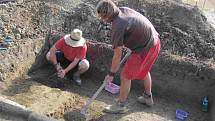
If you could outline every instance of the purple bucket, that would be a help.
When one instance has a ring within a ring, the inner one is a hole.
[[[120,86],[117,85],[113,83],[109,83],[111,84],[108,84],[105,86],[105,90],[113,94],[115,94],[119,93],[120,89]]]

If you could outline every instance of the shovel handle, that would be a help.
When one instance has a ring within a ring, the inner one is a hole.
[[[105,80],[103,83],[96,92],[97,93],[93,93],[95,94],[90,98],[85,106],[81,109],[81,113],[84,114],[86,114],[86,112],[89,107],[94,100],[103,89],[107,83]]]
[[[107,81],[104,81],[103,83],[99,88],[94,94],[87,102],[85,106],[81,109],[81,112],[82,114],[86,114],[86,112],[91,104],[98,95],[103,89],[107,84]],[[131,53],[131,51],[127,51],[127,53],[126,54],[120,62],[120,67],[122,65]]]
[[[131,53],[130,49],[129,51],[128,49],[126,54],[120,62],[120,66],[125,62]]]

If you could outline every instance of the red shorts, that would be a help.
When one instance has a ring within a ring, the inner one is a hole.
[[[156,45],[153,47],[147,52],[143,54],[139,53],[135,53],[130,55],[127,60],[125,65],[122,70],[122,76],[129,80],[133,80],[137,79],[140,80],[144,80],[145,77],[147,73],[151,70],[152,66],[156,60],[160,51],[160,40],[158,37],[156,40]]]

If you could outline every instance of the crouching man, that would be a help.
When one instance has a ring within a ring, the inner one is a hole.
[[[66,35],[57,41],[50,49],[46,56],[47,60],[51,62],[54,65],[57,72],[58,77],[63,78],[64,78],[67,73],[69,72],[73,73],[72,79],[79,85],[81,85],[82,81],[81,80],[80,75],[87,71],[89,68],[89,62],[86,58],[87,48],[86,41],[82,36],[82,31],[78,29],[74,29],[71,33]],[[65,65],[65,69],[63,66],[60,65]]]

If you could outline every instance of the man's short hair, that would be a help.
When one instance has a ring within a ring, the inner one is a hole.
[[[113,1],[109,0],[100,0],[98,4],[97,3],[96,11],[97,13],[102,15],[102,17],[111,17],[111,20],[114,16],[118,15],[119,11],[119,9],[115,4]]]

